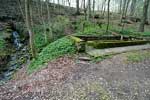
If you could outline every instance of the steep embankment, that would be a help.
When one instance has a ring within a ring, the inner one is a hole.
[[[29,67],[28,68],[29,73],[33,73],[32,72],[42,68],[43,66],[47,66],[47,65],[49,61],[57,58],[61,56],[64,56],[66,54],[71,54],[75,53],[76,49],[74,41],[72,40],[68,37],[64,37],[60,39],[59,39],[54,42],[51,43],[44,48],[38,55],[35,59],[33,59]]]
[[[1,69],[5,69],[3,70],[7,72],[6,67],[6,65],[9,65],[9,60],[13,57],[11,64],[14,64],[19,61],[19,68],[21,67],[20,64],[27,62],[25,61],[30,57],[26,57],[26,54],[27,56],[29,52],[27,51],[29,50],[28,45],[28,38],[29,38],[25,27],[24,20],[23,16],[25,12],[24,5],[24,1],[22,0],[2,0],[0,4],[0,52],[1,50],[0,58],[1,64],[0,62],[0,77],[3,72]],[[44,40],[45,38],[43,34],[45,32],[45,25],[47,25],[47,8],[45,7],[41,8],[40,9],[39,5],[45,5],[45,2],[40,2],[32,0],[34,1],[31,3],[32,7],[32,11],[33,15],[32,17],[34,24],[33,30],[35,33],[35,47],[37,50],[37,52],[41,51],[48,43]],[[58,15],[69,15],[74,13],[74,8],[70,8],[55,4],[50,3],[49,6],[50,9],[49,10],[51,14],[50,13],[52,21],[54,17],[56,21],[53,22],[56,22],[52,24],[52,32],[55,39],[50,41],[53,41],[59,38],[57,37],[59,37],[65,34],[63,34],[68,21],[66,23],[65,21],[65,17],[61,16],[62,17],[55,17]],[[48,53],[50,54],[52,53],[49,52],[44,54],[40,53],[41,55],[41,57],[38,56],[38,62],[34,61],[32,61],[33,63],[31,64],[35,67],[37,65],[39,65],[44,63],[49,59],[50,59],[57,57],[68,52],[69,53],[70,51],[68,50],[72,48],[70,48],[66,49],[69,51],[65,51],[65,50],[61,52],[61,48],[57,47],[55,48],[56,50],[52,55],[48,55]],[[24,45],[18,51],[17,47],[16,50],[14,44],[16,42],[18,42],[18,40],[15,41],[14,37],[13,36],[13,31],[17,31],[18,35],[19,33],[19,42]],[[46,47],[45,50],[46,51],[50,50],[51,52],[55,51],[48,48],[50,47]],[[41,26],[41,20],[42,20],[46,22],[45,23],[43,26],[43,21]],[[62,45],[67,48],[67,46],[63,45],[63,44],[60,39],[61,44],[58,46]],[[17,58],[16,56],[17,59],[14,59],[13,55],[16,54]],[[13,51],[9,53],[7,51],[6,53],[4,52],[8,50]],[[57,42],[52,45],[49,46],[52,46],[57,44]],[[71,42],[69,43],[72,43],[67,45],[69,46],[73,43]],[[39,9],[43,11],[41,12],[37,12],[40,10]],[[43,16],[42,19],[41,18],[40,14]],[[68,40],[64,43],[66,43],[70,40]],[[46,26],[46,27],[50,27],[51,26]],[[55,35],[59,35],[60,36],[55,36]],[[10,57],[9,58],[9,59],[6,58]],[[12,46],[7,46],[10,45]],[[61,18],[61,22],[60,20]],[[46,60],[45,58],[46,56]]]

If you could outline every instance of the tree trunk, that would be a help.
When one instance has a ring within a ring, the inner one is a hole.
[[[122,2],[124,1],[120,0],[119,9],[119,14],[121,14],[122,10]]]
[[[69,0],[67,0],[68,2],[69,7],[71,7],[71,1]]]
[[[50,42],[53,37],[53,35],[51,31],[51,26],[50,21],[51,23],[50,18],[50,13],[49,0],[46,0],[47,11],[47,15],[48,19],[47,17],[48,21],[48,28],[46,28],[46,39],[48,43]]]
[[[150,1],[150,0],[145,0],[143,10],[143,14],[141,18],[141,22],[139,27],[139,31],[142,32],[144,32],[144,28],[146,20],[147,20],[148,10],[149,5]]]
[[[30,47],[32,55],[32,57],[33,57],[37,56],[35,54],[34,41],[34,34],[32,32],[31,25],[31,21],[30,8],[30,0],[25,0],[25,9],[26,21],[26,25],[30,38],[29,39]]]
[[[91,16],[91,0],[88,0],[88,11],[86,12],[88,12],[87,16],[87,20],[89,20]]]
[[[127,0],[124,0],[123,5],[121,18],[121,24],[123,20],[123,19],[125,16],[126,8]]]
[[[95,0],[93,0],[93,12],[94,14],[95,6]]]
[[[107,24],[106,33],[108,33],[109,26],[110,20],[110,0],[108,0],[107,9],[108,15],[107,20]]]
[[[85,21],[87,18],[87,13],[86,2],[87,1],[83,0],[83,7],[84,11]]]
[[[32,0],[30,2],[30,6],[29,4],[30,8],[29,6],[30,10],[30,19],[31,23],[31,27],[32,29],[34,24],[33,19],[33,11],[32,4],[33,4]]]
[[[76,7],[77,11],[76,9],[76,14],[79,15],[80,14],[79,1],[80,0],[76,0]]]
[[[131,0],[127,0],[127,2],[124,15],[126,18],[128,9],[130,1]]]
[[[106,0],[104,0],[103,4],[102,5],[102,17],[104,17],[105,13],[106,6],[105,3],[106,5]]]
[[[131,6],[130,11],[131,9],[130,14],[130,16],[133,16],[135,12],[136,4],[137,0],[132,0]]]
[[[123,10],[125,10],[123,14],[122,20],[123,20],[123,17],[126,19],[128,7],[129,7],[130,0],[127,0],[126,3],[125,9]],[[125,26],[125,23],[123,23],[122,30],[122,32]],[[122,21],[121,21],[121,22],[122,22]]]
[[[47,17],[48,23],[50,20],[50,11],[49,4],[49,0],[46,0],[47,13]]]

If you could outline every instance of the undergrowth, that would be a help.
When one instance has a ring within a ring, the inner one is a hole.
[[[100,25],[102,26],[99,25],[95,22],[88,21],[84,20],[86,19],[80,18],[76,21],[75,27],[74,25],[76,32],[76,34],[80,35],[84,35],[82,34],[87,35],[102,35],[107,34],[105,33],[107,25],[105,24]],[[110,29],[112,27],[110,24]],[[110,34],[110,33],[106,33],[108,34]]]
[[[4,48],[5,48],[5,41],[4,40],[0,38],[0,50]]]
[[[127,61],[130,62],[139,62],[144,60],[148,58],[150,58],[150,52],[149,51],[137,52],[139,51],[135,52],[132,52],[127,54]]]
[[[31,73],[41,68],[46,65],[47,65],[48,62],[52,60],[57,58],[66,54],[72,54],[76,52],[76,49],[74,41],[70,40],[68,37],[64,37],[62,38],[57,40],[53,42],[48,45],[41,51],[37,57],[38,58],[33,59],[31,62],[30,66],[28,68],[28,72]]]
[[[68,27],[69,23],[70,25],[69,20],[69,18],[62,16],[58,16],[50,23],[46,23],[41,25],[37,25],[33,27],[33,31],[35,34],[34,44],[37,51],[38,52],[40,52],[43,48],[44,47],[49,44],[49,43],[54,41],[57,40],[57,39],[62,37],[65,36],[65,28]],[[49,30],[47,33],[47,29]],[[49,37],[48,35],[49,33]]]

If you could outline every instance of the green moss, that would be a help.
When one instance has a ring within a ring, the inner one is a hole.
[[[79,38],[74,36],[70,36],[71,39],[77,43],[84,41],[83,40]]]
[[[28,72],[31,73],[34,71],[35,71],[45,66],[50,61],[66,54],[68,54],[75,53],[76,49],[74,41],[71,40],[67,37],[63,37],[65,38],[58,39],[57,41],[53,42],[45,47],[38,55],[37,58],[33,59],[31,62],[30,66],[28,68]]]
[[[74,41],[78,52],[84,52],[85,50],[85,41],[79,38],[74,36],[70,36],[70,40],[71,39]]]

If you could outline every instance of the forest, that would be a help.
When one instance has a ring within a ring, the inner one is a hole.
[[[150,100],[150,0],[0,0],[0,100]]]

